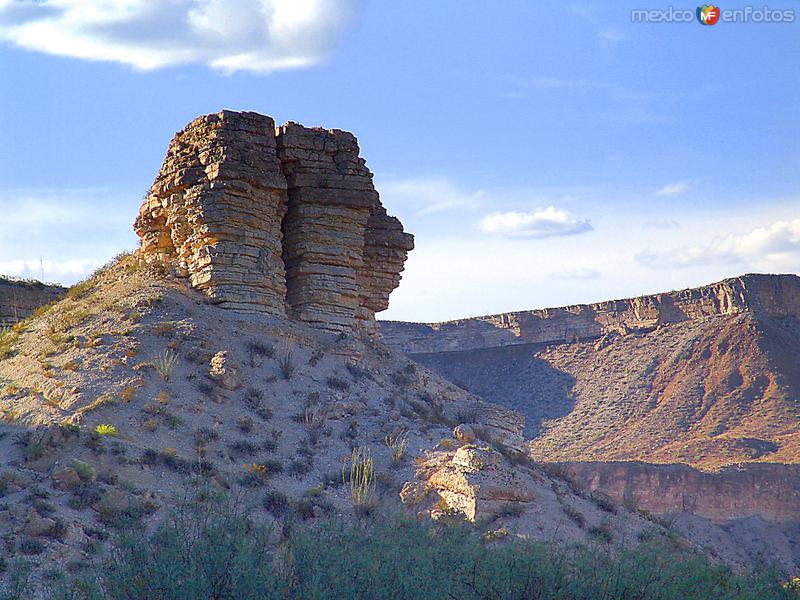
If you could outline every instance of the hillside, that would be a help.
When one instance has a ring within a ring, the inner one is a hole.
[[[800,278],[793,276],[747,276],[694,290],[605,304],[618,311],[602,320],[609,325],[590,335],[530,344],[524,328],[515,338],[500,342],[484,337],[481,348],[472,332],[478,326],[471,321],[431,326],[422,338],[411,339],[423,329],[417,324],[388,323],[384,328],[388,344],[409,350],[447,346],[450,351],[410,353],[414,358],[484,398],[525,413],[533,456],[541,460],[638,460],[656,463],[685,463],[705,470],[750,461],[796,463],[800,458],[800,366],[795,358],[800,350]],[[626,319],[630,306],[663,304],[663,297],[696,298],[695,310],[681,310],[694,318],[671,319],[655,314],[648,326],[633,327]],[[720,289],[749,290],[728,296],[710,311],[706,298],[720,298]],[[590,312],[555,308],[546,312],[564,327],[564,310],[574,315]],[[466,349],[451,349],[463,330]],[[512,321],[499,315],[494,321]]]
[[[523,435],[524,417],[512,410],[480,399],[382,343],[373,314],[386,308],[413,241],[397,219],[386,214],[352,134],[289,123],[278,128],[263,114],[223,112],[196,119],[176,135],[134,226],[143,241],[138,251],[121,256],[54,302],[41,307],[0,334],[0,538],[0,592],[12,590],[28,566],[34,570],[23,598],[51,597],[47,581],[90,572],[93,565],[105,559],[118,534],[129,531],[152,532],[181,505],[203,506],[213,498],[244,499],[258,522],[274,527],[276,542],[290,535],[297,522],[320,523],[337,516],[351,523],[402,514],[425,521],[473,523],[471,532],[499,538],[515,535],[567,545],[579,543],[621,550],[654,537],[691,552],[713,540],[719,557],[732,566],[747,566],[755,559],[711,523],[702,524],[692,542],[653,518],[576,487],[573,481],[530,460]],[[790,551],[774,556],[789,571],[796,564]]]
[[[603,526],[618,544],[658,525],[627,509],[611,514],[532,463],[508,460],[502,453],[521,438],[521,422],[512,414],[483,403],[376,341],[328,334],[285,319],[227,311],[205,301],[202,294],[130,255],[37,316],[19,324],[2,341],[10,355],[0,362],[0,495],[0,534],[13,541],[4,560],[33,555],[43,570],[70,564],[74,569],[86,568],[113,531],[144,518],[152,526],[168,514],[171,507],[204,486],[227,493],[248,495],[261,507],[261,520],[320,519],[333,514],[359,515],[344,474],[349,475],[353,448],[366,449],[374,461],[376,487],[365,509],[392,514],[404,502],[422,515],[460,513],[492,530],[506,526],[534,538],[591,542],[590,528]],[[748,555],[732,552],[726,556],[734,565],[747,563]],[[472,429],[481,431],[484,441],[463,437]]]

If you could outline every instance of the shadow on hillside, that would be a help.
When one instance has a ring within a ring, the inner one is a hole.
[[[414,359],[454,383],[487,401],[501,404],[525,414],[526,419],[525,436],[528,440],[539,435],[545,421],[563,417],[573,410],[575,403],[572,393],[575,382],[574,377],[554,367],[535,355],[544,346],[540,344],[526,344],[470,350],[411,355]]]

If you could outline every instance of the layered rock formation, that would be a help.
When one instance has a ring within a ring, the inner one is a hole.
[[[39,282],[29,281],[12,280],[0,277],[0,327],[7,327],[31,315],[37,308],[62,298],[67,290],[60,286],[43,284]]]
[[[714,473],[706,473],[682,464],[656,465],[639,462],[579,462],[562,464],[566,474],[581,487],[604,492],[616,503],[646,511],[655,515],[686,513],[697,515],[718,523],[725,523],[735,519],[756,515],[773,522],[797,522],[800,518],[800,465],[770,464],[748,464],[729,467]]]
[[[259,114],[224,111],[195,119],[173,138],[163,165],[141,208],[134,228],[142,240],[142,256],[170,264],[195,287],[223,307],[293,318],[328,331],[353,332],[361,322],[362,329],[375,333],[374,312],[387,308],[389,294],[398,285],[407,253],[413,248],[413,236],[403,232],[400,222],[386,214],[353,134],[342,131],[310,128],[291,122],[276,129],[273,119]]]
[[[715,315],[729,315],[747,312],[773,317],[800,316],[800,277],[793,275],[762,275],[752,274],[724,280],[708,286],[622,300],[509,313],[437,323],[381,322],[381,329],[388,344],[404,352],[421,353],[476,349],[528,343],[547,343],[599,338],[606,334],[650,331],[660,326]]]

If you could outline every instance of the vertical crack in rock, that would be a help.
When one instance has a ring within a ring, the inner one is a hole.
[[[190,283],[224,307],[290,317],[331,332],[351,332],[358,329],[377,336],[374,313],[386,309],[390,292],[397,287],[408,251],[413,248],[413,236],[403,232],[401,223],[384,210],[364,159],[360,157],[357,140],[350,132],[305,127],[292,121],[276,129],[272,118],[257,114],[225,111],[195,119],[172,140],[163,166],[141,208],[134,228],[142,240],[142,255],[173,265],[179,275],[189,277]]]

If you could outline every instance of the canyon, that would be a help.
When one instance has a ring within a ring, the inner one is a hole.
[[[506,313],[435,323],[381,321],[381,329],[389,345],[408,353],[444,352],[496,347],[514,344],[564,342],[598,338],[606,334],[625,334],[650,331],[661,326],[712,316],[730,315],[748,312],[773,317],[800,316],[800,278],[793,275],[770,275],[750,274],[697,288],[604,302]]]
[[[745,275],[698,288],[587,305],[527,311],[432,324],[381,322],[385,342],[487,401],[515,409],[526,416],[525,436],[533,459],[550,467],[577,487],[605,495],[614,502],[664,518],[692,517],[729,530],[757,518],[776,529],[774,544],[792,547],[800,517],[800,363],[800,277],[789,275]]]

